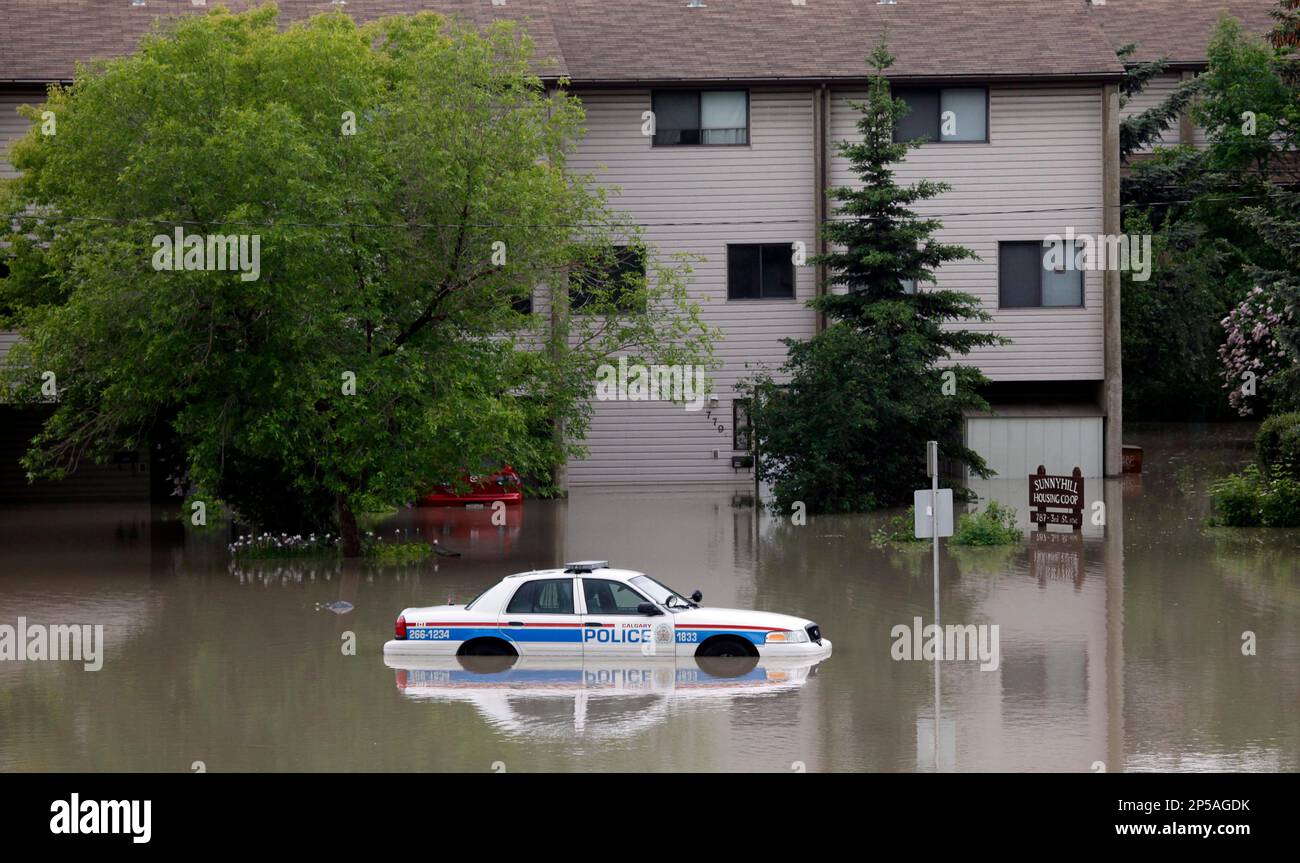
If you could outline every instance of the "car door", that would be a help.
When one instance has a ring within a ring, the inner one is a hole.
[[[570,576],[556,578],[532,579],[520,583],[506,604],[499,618],[499,626],[503,637],[512,642],[521,655],[557,655],[582,656],[582,622],[575,603],[576,579]]]
[[[620,581],[595,577],[583,577],[581,590],[583,631],[582,638],[584,656],[597,655],[648,656],[659,655],[670,656],[674,655],[672,619],[670,615],[662,614],[651,616],[640,613],[639,606],[652,601],[632,586]]]

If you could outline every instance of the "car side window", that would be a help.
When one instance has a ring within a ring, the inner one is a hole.
[[[583,579],[583,590],[588,614],[636,615],[639,604],[648,601],[645,597],[623,583],[598,579]]]
[[[572,579],[545,579],[529,581],[521,585],[509,602],[506,610],[508,614],[574,614]]]

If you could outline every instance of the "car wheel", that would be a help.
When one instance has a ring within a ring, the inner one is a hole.
[[[733,638],[716,638],[710,640],[701,646],[696,653],[697,657],[720,658],[746,658],[754,655],[753,648],[739,639]]]
[[[506,657],[517,656],[517,651],[510,645],[501,639],[493,638],[483,638],[470,641],[462,646],[457,655],[464,656],[489,656]]]

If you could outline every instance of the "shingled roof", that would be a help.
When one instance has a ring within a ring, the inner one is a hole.
[[[131,0],[3,0],[4,9],[0,16],[0,81],[48,81],[72,80],[76,62],[115,57],[132,52],[156,19],[176,15],[203,14],[220,5],[237,12],[264,4],[268,0],[207,0],[206,5],[195,6],[192,0],[145,0],[145,6],[133,6]],[[318,13],[341,9],[360,23],[393,14],[433,11],[451,15],[482,25],[497,18],[522,21],[536,45],[538,58],[554,61],[545,70],[549,76],[561,76],[565,72],[547,0],[508,0],[507,6],[495,6],[488,0],[352,0],[340,6],[325,0],[277,0],[282,23],[302,20]]]
[[[864,57],[884,32],[897,60],[890,77],[905,79],[1112,77],[1120,73],[1111,44],[1082,0],[903,0],[885,5],[873,0],[808,0],[800,7],[787,0],[704,0],[702,8],[691,8],[686,0],[507,0],[503,7],[486,0],[349,0],[342,8],[359,22],[390,14],[432,9],[482,24],[497,17],[524,21],[541,57],[553,60],[548,74],[587,83],[860,79],[865,76]],[[202,13],[217,3],[195,7],[190,0],[145,0],[145,6],[133,6],[131,0],[6,0],[0,23],[0,81],[70,80],[77,62],[129,53],[158,16]],[[341,8],[326,0],[278,0],[283,21],[300,20],[318,12]],[[234,11],[258,4],[252,0],[221,0]]]
[[[1135,62],[1167,58],[1173,66],[1200,67],[1206,65],[1208,44],[1222,15],[1229,15],[1241,21],[1245,31],[1260,36],[1266,35],[1275,24],[1269,13],[1278,6],[1275,0],[1109,0],[1104,4],[1090,9],[1115,49],[1136,43]]]
[[[1112,49],[1081,2],[1066,4],[1029,0],[903,0],[885,5],[873,0],[807,0],[806,6],[794,6],[787,0],[704,0],[704,8],[688,8],[685,0],[637,0],[613,6],[609,0],[555,0],[557,31],[571,77],[576,81],[601,82],[631,77],[651,81],[733,79],[820,79],[865,77],[865,56],[885,32],[897,62],[889,74],[898,78],[1045,78],[1071,76],[1104,76],[1119,72]]]

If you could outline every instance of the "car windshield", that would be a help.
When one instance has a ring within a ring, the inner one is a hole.
[[[472,599],[464,606],[465,610],[470,610],[487,592],[492,587],[490,586],[482,591]]]
[[[630,582],[646,592],[656,602],[667,607],[674,607],[687,608],[691,607],[691,603],[675,591],[665,586],[648,576],[642,575],[631,578]]]

